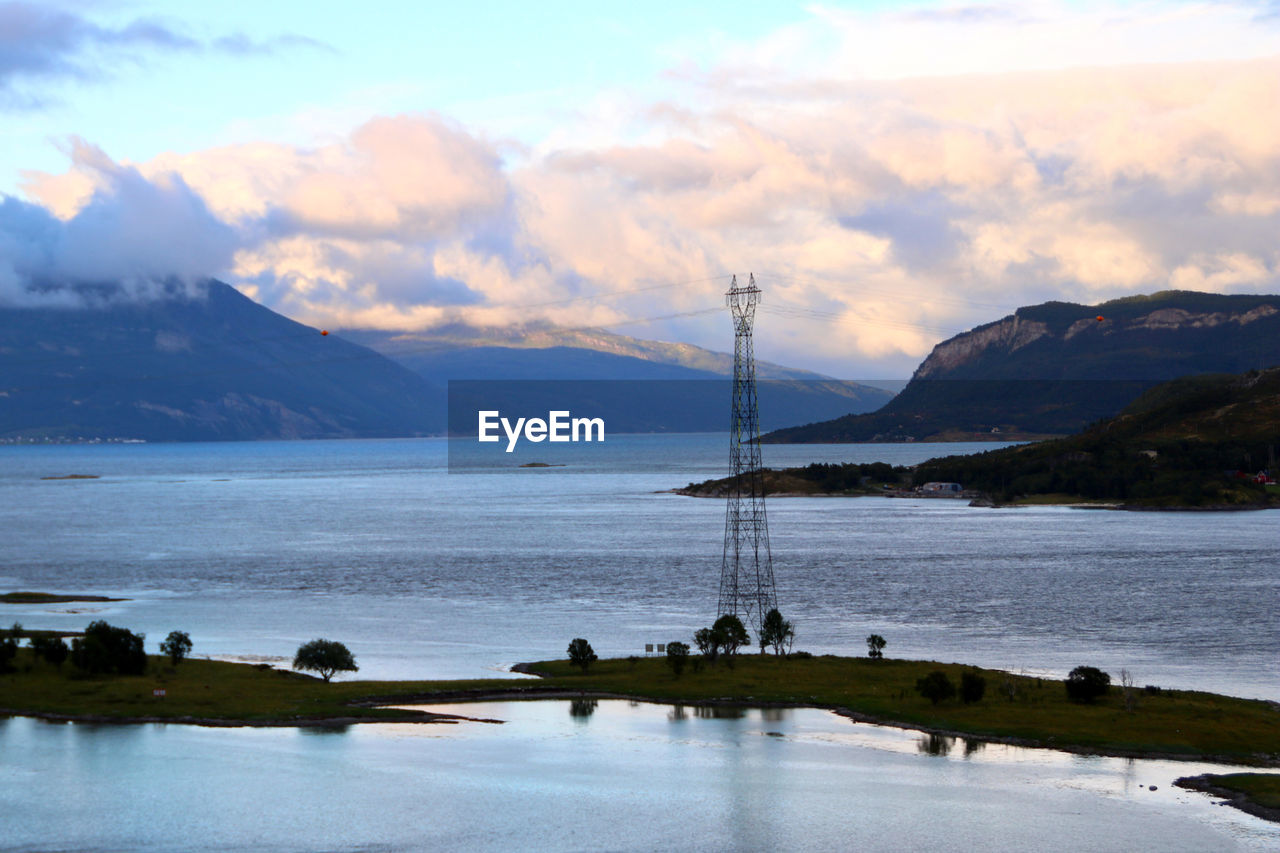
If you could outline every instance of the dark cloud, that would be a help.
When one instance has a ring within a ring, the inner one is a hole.
[[[103,72],[97,60],[104,53],[115,53],[134,60],[138,49],[148,49],[175,52],[217,51],[237,55],[269,54],[299,47],[329,49],[321,43],[303,36],[283,35],[258,41],[241,34],[226,35],[207,40],[198,39],[159,19],[141,18],[119,27],[102,26],[81,15],[45,4],[20,2],[0,2],[0,106],[22,109],[41,106],[44,102],[40,97],[15,89],[15,83],[20,80],[59,78],[90,79],[101,77]]]
[[[0,200],[0,304],[67,304],[88,286],[109,283],[112,294],[124,298],[148,298],[172,291],[174,282],[194,285],[229,268],[241,241],[234,230],[211,213],[202,199],[174,174],[150,181],[135,169],[117,165],[96,148],[77,142],[74,153],[78,166],[94,173],[100,188],[70,220],[59,220],[42,207],[7,196]]]

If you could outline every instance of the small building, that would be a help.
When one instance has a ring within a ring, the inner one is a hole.
[[[963,491],[961,484],[952,482],[928,482],[919,488],[921,492],[932,494],[957,494]]]

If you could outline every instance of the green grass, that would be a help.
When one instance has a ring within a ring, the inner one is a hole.
[[[1207,777],[1212,784],[1245,794],[1253,802],[1269,808],[1280,809],[1280,774],[1239,773],[1241,774],[1211,775]]]
[[[660,658],[601,660],[584,675],[561,660],[533,665],[549,676],[536,682],[499,679],[464,681],[338,681],[327,685],[313,678],[251,665],[192,659],[172,668],[165,658],[153,657],[146,676],[79,678],[68,664],[59,672],[21,649],[16,672],[0,676],[0,709],[75,715],[193,717],[256,721],[284,721],[338,717],[386,718],[401,713],[346,704],[373,697],[402,702],[467,691],[580,691],[618,694],[668,702],[782,703],[846,709],[878,720],[907,726],[943,729],[979,737],[1014,738],[1035,745],[1116,753],[1220,759],[1255,765],[1280,765],[1280,711],[1268,703],[1189,691],[1138,692],[1136,709],[1127,712],[1119,688],[1093,706],[1067,702],[1061,682],[935,662],[831,657],[788,659],[755,655],[739,656],[731,668],[722,662],[695,670],[692,664],[678,679]],[[987,680],[986,697],[972,706],[953,700],[934,706],[915,692],[915,681],[934,669],[942,669],[958,685],[962,671],[980,672]],[[152,698],[153,688],[165,688],[166,698]]]

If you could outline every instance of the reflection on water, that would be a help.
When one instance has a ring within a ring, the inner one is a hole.
[[[0,805],[5,819],[0,846],[6,849],[199,850],[699,850],[1146,850],[1280,850],[1273,826],[1168,785],[1177,776],[1225,769],[1213,765],[1095,758],[997,745],[971,752],[954,742],[930,759],[919,755],[920,733],[864,725],[816,709],[682,708],[599,699],[585,717],[565,700],[433,705],[437,712],[504,720],[506,725],[363,724],[336,731],[293,729],[211,729],[172,725],[93,727],[50,725],[23,719],[0,720]]]
[[[960,745],[963,757],[967,758],[984,749],[988,744],[982,740],[929,733],[924,733],[918,736],[917,749],[919,753],[935,756],[949,756],[958,741]]]
[[[592,716],[595,712],[598,704],[598,700],[587,698],[577,698],[569,700],[569,712],[570,716],[578,720],[584,720]]]

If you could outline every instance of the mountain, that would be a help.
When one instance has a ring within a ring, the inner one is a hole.
[[[1070,437],[1008,447],[979,454],[935,458],[911,468],[890,466],[884,463],[812,464],[806,467],[764,471],[765,493],[861,495],[894,492],[929,482],[958,483],[966,490],[985,493],[992,503],[1095,501],[1145,507],[1251,508],[1280,505],[1280,487],[1262,482],[1280,476],[1275,456],[1280,448],[1280,367],[1237,375],[1205,374],[1176,379],[1147,390],[1120,413]],[[727,478],[692,484],[677,491],[683,495],[722,497],[731,485]]]
[[[343,337],[378,351],[425,376],[461,379],[679,379],[732,375],[733,354],[717,352],[687,344],[645,340],[599,330],[565,329],[539,324],[498,328],[482,328],[455,324],[421,332],[350,329],[339,330]],[[818,373],[757,361],[758,378],[808,381],[831,379]]]
[[[1011,315],[956,336],[936,346],[901,393],[880,410],[771,432],[762,440],[777,443],[940,440],[987,438],[1031,438],[1074,433],[1098,419],[1114,415],[1142,392],[1160,382],[1189,374],[1241,372],[1280,364],[1280,296],[1211,294],[1185,291],[1168,291],[1088,306],[1056,302],[1021,308]]]
[[[176,286],[168,297],[139,303],[108,299],[84,308],[0,308],[0,440],[127,440],[167,441],[402,436],[443,432],[444,415],[431,396],[440,393],[415,373],[366,348],[289,320],[250,300],[226,284],[212,280],[193,295]]]
[[[567,330],[540,326],[505,329],[483,329],[454,326],[422,332],[343,330],[343,336],[367,345],[418,373],[434,385],[450,386],[450,434],[475,434],[475,414],[479,409],[514,411],[530,416],[558,408],[604,416],[611,432],[684,432],[727,430],[733,356],[685,344],[648,341],[600,331]],[[893,393],[868,385],[831,379],[815,373],[758,361],[760,419],[763,429],[881,408]]]
[[[539,415],[577,402],[607,419],[610,432],[721,431],[727,428],[731,356],[685,345],[645,341],[607,333],[545,328],[482,331],[456,326],[430,333],[353,332],[328,335],[278,315],[216,280],[191,293],[174,283],[166,297],[143,302],[122,300],[111,286],[87,288],[76,294],[80,307],[0,308],[0,442],[103,440],[188,441],[441,435],[447,431],[450,380],[486,380],[491,382],[465,400],[531,406]],[[762,422],[767,428],[879,408],[892,396],[886,391],[766,363],[760,374],[778,380],[761,383]],[[461,419],[474,434],[474,417]]]

